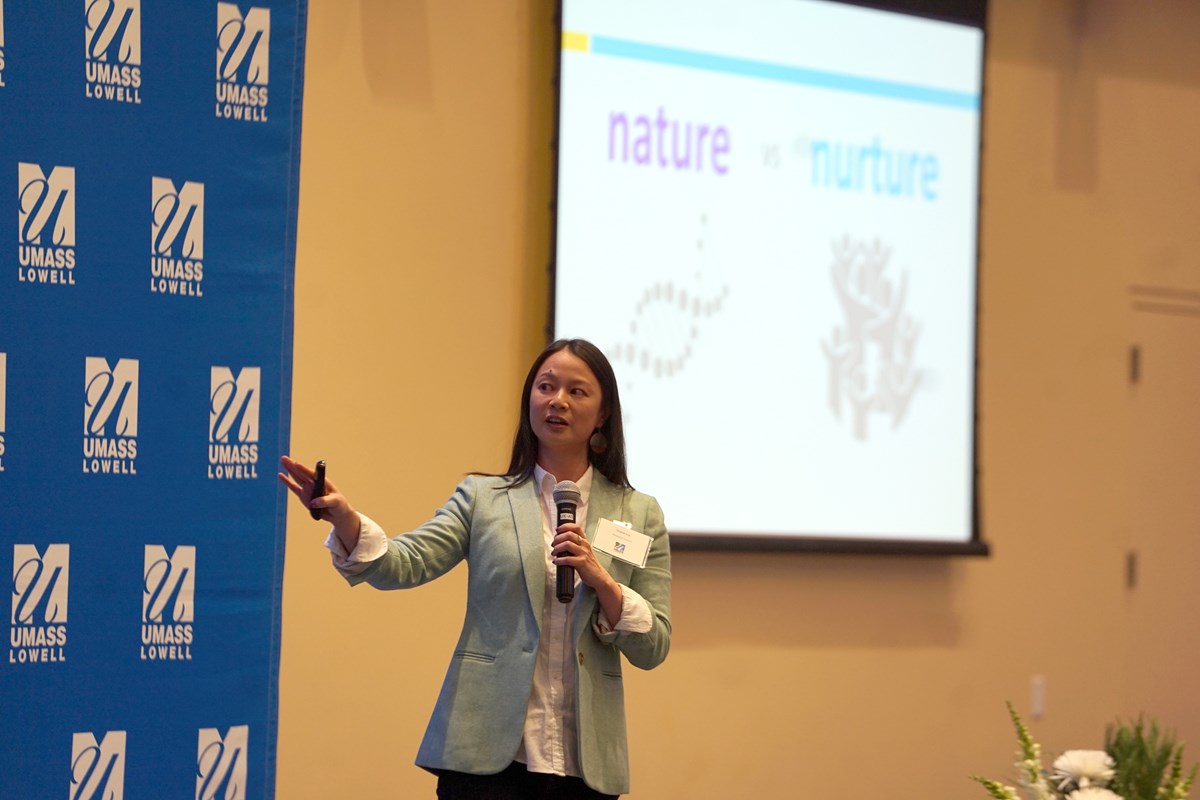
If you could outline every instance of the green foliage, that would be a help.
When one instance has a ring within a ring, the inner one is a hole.
[[[1151,721],[1148,725],[1140,716],[1136,722],[1111,725],[1106,729],[1105,750],[1116,761],[1117,769],[1109,788],[1126,800],[1180,800],[1185,799],[1198,770],[1194,766],[1186,778],[1182,773],[1182,745],[1176,743],[1174,735],[1160,730],[1157,722]]]
[[[1145,722],[1141,717],[1134,723],[1118,723],[1108,726],[1105,735],[1105,750],[1115,763],[1114,776],[1106,788],[1124,800],[1186,800],[1200,768],[1194,765],[1185,776],[1183,769],[1183,745],[1176,742],[1174,734],[1161,731],[1156,721]],[[1007,707],[1020,744],[1016,766],[1021,774],[1021,785],[1030,800],[1062,800],[1074,787],[1069,785],[1063,789],[1051,784],[1041,762],[1041,749],[1012,704],[1008,702]],[[981,785],[994,800],[1022,800],[1017,788],[980,776],[970,776]]]
[[[1006,704],[1020,743],[1022,760],[1028,762],[1037,762],[1040,758],[1040,751],[1030,732],[1010,700]]]
[[[1015,796],[1015,792],[1011,789],[1000,783],[981,776],[971,776],[971,779],[981,784],[988,792],[990,796],[996,800],[1012,800]]]

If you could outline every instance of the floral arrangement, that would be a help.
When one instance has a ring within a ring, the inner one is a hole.
[[[1186,800],[1197,773],[1195,765],[1185,777],[1182,762],[1182,745],[1177,745],[1172,735],[1161,733],[1156,723],[1146,724],[1140,719],[1135,723],[1110,726],[1106,732],[1105,750],[1068,750],[1054,760],[1051,772],[1043,767],[1040,748],[1010,702],[1008,708],[1020,745],[1016,765],[1020,773],[1020,781],[1029,800]],[[971,776],[996,800],[1022,800],[1017,788],[980,776]]]

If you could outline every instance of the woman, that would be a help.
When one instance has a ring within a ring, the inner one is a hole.
[[[466,559],[469,569],[466,620],[415,763],[439,775],[438,798],[603,798],[628,792],[628,764],[620,654],[644,670],[663,662],[670,643],[670,551],[661,508],[653,498],[633,490],[627,481],[620,403],[613,369],[599,349],[585,340],[575,339],[552,342],[534,362],[526,378],[510,465],[503,475],[471,474],[433,518],[417,529],[390,539],[327,481],[327,495],[310,500],[314,471],[284,456],[281,480],[309,507],[335,526],[327,541],[336,567],[352,585],[365,582],[379,589],[409,588],[433,580]],[[588,540],[603,517],[652,538],[644,569],[595,551]],[[574,523],[557,525],[552,491],[559,481],[575,481],[582,495]],[[574,599],[564,604],[554,596],[557,567],[574,567],[579,583]]]

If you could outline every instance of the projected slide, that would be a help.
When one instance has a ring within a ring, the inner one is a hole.
[[[833,3],[772,0],[732,3],[707,0],[567,0],[564,4],[561,69],[555,333],[590,338],[607,353],[620,377],[633,484],[660,498],[673,533],[965,542],[972,538],[976,250],[982,33],[978,28]]]

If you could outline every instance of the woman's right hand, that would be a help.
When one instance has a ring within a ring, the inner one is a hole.
[[[279,462],[285,471],[277,473],[279,478],[301,502],[307,510],[319,511],[323,519],[333,524],[335,533],[342,542],[348,552],[352,551],[357,544],[361,522],[359,515],[352,507],[346,497],[337,490],[336,485],[327,478],[325,482],[326,494],[318,498],[311,498],[315,473],[313,469],[283,454]]]

